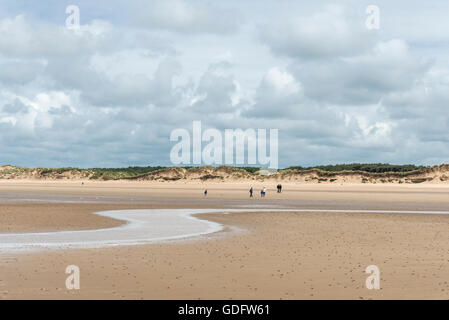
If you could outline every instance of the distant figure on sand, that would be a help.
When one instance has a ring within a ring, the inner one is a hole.
[[[207,189],[204,191],[204,196],[206,197],[208,192]]]
[[[282,186],[283,185],[279,184],[277,186],[277,192],[280,193],[282,192]]]
[[[266,187],[263,187],[262,191],[261,189],[261,198],[264,198],[266,194]]]
[[[251,186],[249,190],[250,196],[251,199],[253,196],[253,187]]]

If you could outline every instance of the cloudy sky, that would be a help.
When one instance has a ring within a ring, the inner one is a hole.
[[[102,167],[140,165],[170,165],[170,133],[177,128],[191,129],[193,120],[201,120],[203,128],[252,128],[279,129],[279,166],[361,162],[376,162],[430,164],[449,163],[449,1],[334,1],[238,0],[216,1],[192,0],[97,0],[1,0],[0,5],[0,163],[38,167]],[[78,31],[66,28],[67,5],[79,6],[81,26]],[[380,29],[367,29],[367,5],[377,5],[380,10]]]

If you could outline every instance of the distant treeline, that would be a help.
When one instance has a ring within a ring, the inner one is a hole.
[[[308,167],[294,166],[287,168],[291,170],[302,171],[314,169],[318,169],[324,171],[330,172],[353,171],[360,171],[372,173],[377,173],[400,172],[408,172],[421,170],[427,167],[422,166],[410,165],[396,165],[376,163],[374,164],[366,164],[355,163],[351,164],[347,164],[327,165]]]

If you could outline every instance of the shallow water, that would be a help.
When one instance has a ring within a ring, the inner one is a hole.
[[[150,209],[146,210],[118,210],[98,212],[95,214],[120,220],[127,221],[124,225],[112,228],[92,230],[32,233],[0,234],[0,250],[20,250],[44,248],[87,247],[95,247],[111,245],[130,244],[134,244],[195,236],[215,232],[222,229],[222,225],[212,222],[198,219],[191,216],[193,214],[215,211],[214,210],[196,209],[194,210],[186,209]]]
[[[35,233],[0,234],[0,253],[41,249],[64,248],[82,248],[140,244],[173,239],[181,239],[216,232],[222,230],[223,226],[217,223],[195,218],[194,215],[202,213],[257,212],[325,212],[358,213],[387,213],[410,214],[449,214],[449,211],[417,211],[373,210],[343,210],[321,209],[146,209],[142,210],[118,210],[98,212],[94,214],[126,221],[124,225],[117,227],[105,229],[74,231],[67,231]]]

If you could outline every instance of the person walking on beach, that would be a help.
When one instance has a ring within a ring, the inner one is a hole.
[[[253,198],[253,187],[251,186],[249,190],[250,196],[250,198]]]
[[[282,186],[283,185],[279,184],[277,186],[277,192],[280,193],[282,192]]]
[[[207,189],[204,191],[204,196],[206,197],[208,192]]]
[[[266,187],[263,187],[262,191],[261,189],[261,198],[264,198],[266,194]]]

